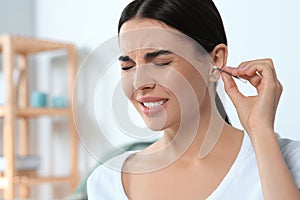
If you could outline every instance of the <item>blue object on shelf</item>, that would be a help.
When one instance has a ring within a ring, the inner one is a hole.
[[[68,106],[68,102],[66,97],[62,96],[56,96],[58,97],[53,97],[52,101],[53,107],[59,108],[63,108]]]
[[[47,94],[43,92],[38,91],[34,91],[33,93],[32,91],[31,98],[31,106],[34,107],[46,107],[47,105]]]

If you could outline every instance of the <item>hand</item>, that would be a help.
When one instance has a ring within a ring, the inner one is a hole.
[[[224,82],[224,86],[227,93],[228,94],[237,110],[240,121],[243,126],[250,136],[254,133],[259,132],[257,133],[268,131],[270,130],[274,132],[274,124],[275,116],[278,104],[283,88],[281,84],[277,79],[277,78],[273,63],[271,59],[261,59],[241,63],[237,68],[227,67],[221,68],[224,70],[247,80],[256,88],[257,92],[257,96],[252,96],[246,97],[239,91],[237,86],[232,77],[225,73],[221,73],[222,78]]]

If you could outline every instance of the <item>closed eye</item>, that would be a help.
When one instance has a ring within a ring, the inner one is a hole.
[[[121,69],[125,71],[130,69],[134,66],[125,66],[127,67],[121,67],[123,68]]]
[[[157,66],[166,66],[170,64],[171,64],[172,61],[167,61],[169,62],[155,62],[153,63]]]

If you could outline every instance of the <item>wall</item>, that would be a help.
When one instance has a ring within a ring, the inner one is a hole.
[[[64,0],[64,1],[55,0],[53,1],[36,1],[36,12],[35,25],[36,31],[35,33],[38,37],[55,39],[73,41],[81,48],[86,48],[90,50],[96,47],[104,41],[115,35],[117,32],[117,26],[118,18],[122,9],[128,0],[122,1],[114,0],[105,2],[93,0],[81,1]]]
[[[0,0],[0,33],[5,33],[17,35],[23,35],[30,36],[34,35],[34,1],[32,0],[18,1],[20,0]]]

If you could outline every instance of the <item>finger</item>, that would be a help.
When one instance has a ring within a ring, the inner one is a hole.
[[[225,72],[226,71],[230,73],[231,73],[237,68],[229,66],[225,66],[222,68]]]
[[[227,74],[223,73],[221,73],[221,76],[224,83],[224,88],[226,92],[235,106],[236,107],[238,106],[238,102],[240,102],[245,96],[239,91],[237,86],[235,82],[231,76]]]
[[[245,75],[236,75],[248,81],[255,87],[256,87],[260,84],[262,79],[261,75],[257,74],[255,69],[252,70],[247,72],[244,72]],[[235,75],[238,73],[233,74],[234,69],[235,70],[237,69],[232,67],[227,66],[223,68],[221,68],[225,71],[229,73],[231,73],[234,75]]]
[[[278,81],[274,66],[273,65],[272,60],[268,59],[264,59],[266,60],[260,60],[245,62],[240,65],[236,69],[232,71],[232,74],[235,75],[241,76],[241,77],[250,81],[248,77],[246,76],[251,77],[251,84],[255,86],[256,88],[258,93],[262,95],[261,98],[270,103],[274,106],[273,109],[277,107],[282,91],[282,86],[280,82]],[[256,76],[256,75],[260,76],[260,78]]]
[[[232,75],[240,76],[248,80],[247,76],[250,77],[254,77],[253,80],[253,84],[251,83],[253,85],[258,89],[257,86],[263,81],[264,88],[274,88],[278,81],[276,77],[276,74],[273,67],[271,67],[269,63],[266,63],[254,61],[253,62],[249,62],[244,65],[240,65],[239,67],[232,71]],[[260,76],[261,78],[260,83],[259,81],[259,77],[256,76]]]
[[[268,59],[259,59],[248,61],[243,62],[237,67],[241,67],[246,66],[250,64],[250,65],[257,64],[264,64],[262,63],[269,65],[269,67],[270,67],[275,70],[274,65],[272,59],[266,58]]]
[[[250,84],[256,88],[260,85],[262,78],[260,75],[256,74],[252,76],[239,76],[242,78],[250,82]]]
[[[265,76],[269,79],[273,78],[274,81],[277,81],[277,77],[273,62],[271,59],[257,59],[259,60],[248,61],[241,63],[233,72],[233,74],[238,73],[243,73],[249,71],[251,71],[251,68],[254,68],[254,71],[257,71],[260,75]]]

